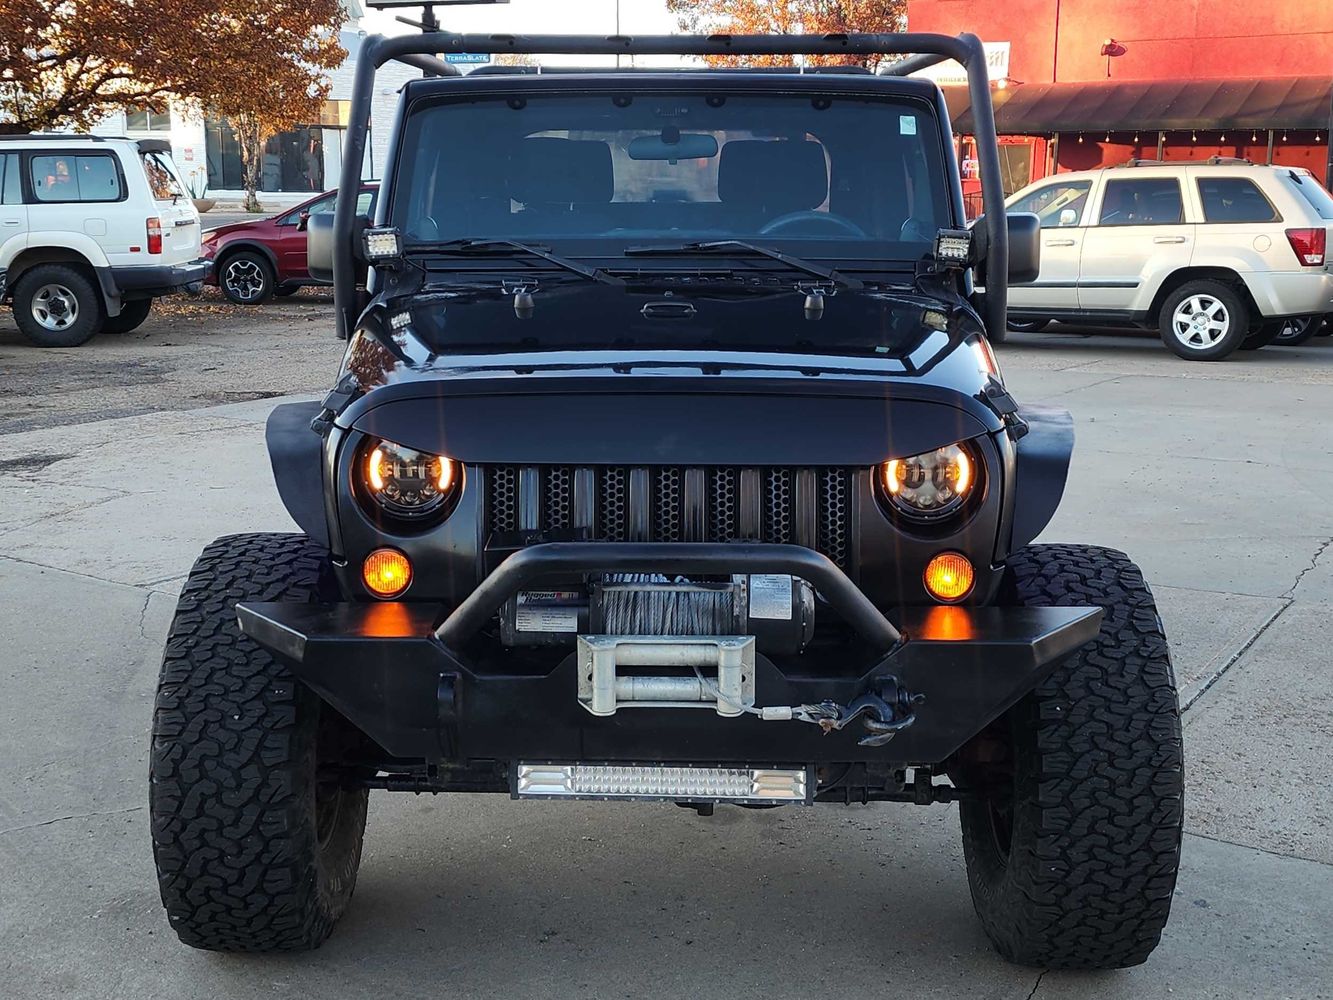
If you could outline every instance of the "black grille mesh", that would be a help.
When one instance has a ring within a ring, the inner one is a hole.
[[[748,474],[740,468],[709,467],[703,470],[703,493],[694,486],[696,501],[705,507],[696,523],[703,526],[706,541],[754,540],[772,543],[800,543],[798,523],[813,521],[815,536],[809,542],[845,570],[851,558],[850,525],[856,470],[834,468],[816,470],[815,517],[797,511],[797,469],[765,468],[750,471],[749,500],[743,494],[742,482]],[[639,519],[650,534],[644,541],[676,542],[687,539],[686,467],[655,467],[646,470],[647,489],[638,488],[649,507],[648,516]],[[600,540],[623,541],[631,539],[631,468],[600,466],[581,470],[595,497],[595,513],[588,537]],[[578,529],[574,490],[580,471],[570,466],[538,466],[527,473],[540,475],[540,510],[532,520],[544,531]],[[483,469],[487,484],[486,533],[516,531],[520,524],[519,466],[488,466]],[[745,524],[758,526],[759,537],[746,537]],[[759,506],[757,510],[744,510],[745,503]]]

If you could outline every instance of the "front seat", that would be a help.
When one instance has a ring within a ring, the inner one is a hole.
[[[789,213],[815,209],[824,204],[829,194],[828,171],[823,144],[802,140],[732,140],[723,146],[719,165],[718,196],[725,207],[730,229],[740,232],[758,232],[764,224]]]

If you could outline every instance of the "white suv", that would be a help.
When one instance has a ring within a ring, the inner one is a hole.
[[[124,333],[137,327],[148,317],[154,297],[200,288],[210,265],[202,258],[199,216],[178,177],[167,142],[72,135],[0,136],[0,301],[11,300],[19,329],[35,345],[57,347],[78,346],[99,332]]]
[[[1157,327],[1165,344],[1182,358],[1219,361],[1241,347],[1262,347],[1281,333],[1285,322],[1333,313],[1333,279],[1326,254],[1333,217],[1333,198],[1306,169],[1216,159],[1198,162],[1133,161],[1125,166],[1059,174],[1037,182],[1008,199],[1007,211],[1037,213],[1042,224],[1041,273],[1035,283],[1010,286],[1009,310],[1013,329],[1040,329],[1053,320],[1129,322]]]

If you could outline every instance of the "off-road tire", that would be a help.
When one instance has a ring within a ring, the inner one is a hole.
[[[1009,761],[985,770],[979,787],[988,797],[960,803],[963,844],[972,898],[985,932],[1005,959],[1026,965],[1070,969],[1110,969],[1142,964],[1157,945],[1169,914],[1179,861],[1183,815],[1183,760],[1179,709],[1167,643],[1153,597],[1138,568],[1122,552],[1090,546],[1044,545],[1025,548],[1010,557],[1000,603],[1012,606],[1095,605],[1105,610],[1100,636],[1064,661],[1037,689],[1007,713],[992,730]]]
[[[152,310],[153,300],[150,298],[123,303],[121,313],[114,317],[109,317],[103,322],[102,333],[115,335],[128,333],[138,328],[146,321]]]
[[[15,284],[13,290],[13,311],[16,324],[29,342],[38,347],[63,348],[80,346],[96,335],[103,326],[105,311],[101,293],[90,276],[80,269],[64,264],[40,264],[24,272]],[[47,288],[65,289],[72,297],[77,311],[71,324],[61,329],[50,329],[40,321],[34,311],[35,300]]]
[[[184,943],[201,949],[250,952],[313,949],[326,939],[352,895],[361,853],[367,802],[367,791],[316,787],[317,748],[346,723],[239,629],[234,608],[239,601],[310,601],[330,596],[328,551],[299,534],[253,534],[222,537],[205,548],[184,585],[167,641],[156,700],[151,751],[150,790],[151,831],[161,896],[173,928]]]

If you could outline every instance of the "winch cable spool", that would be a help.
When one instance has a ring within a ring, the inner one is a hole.
[[[678,636],[729,635],[736,631],[736,598],[734,589],[691,589],[692,581],[682,577],[672,579],[660,574],[608,574],[603,578],[607,587],[602,596],[602,621],[605,632],[612,635],[674,635]],[[662,585],[673,585],[681,589],[667,589]],[[644,589],[634,589],[634,585],[642,585]]]
[[[706,589],[683,577],[669,578],[661,574],[607,574],[602,581],[607,586],[602,596],[602,624],[608,634],[647,636],[728,635],[735,629],[739,596],[735,588]],[[870,734],[859,741],[862,746],[881,746],[916,720],[911,707],[918,699],[905,693],[891,680],[893,691],[888,701],[876,694],[864,693],[845,707],[830,701],[814,704],[760,707],[741,702],[721,691],[715,682],[705,677],[697,663],[691,666],[702,687],[715,699],[764,721],[799,721],[820,726],[826,734],[839,731],[863,715]]]

